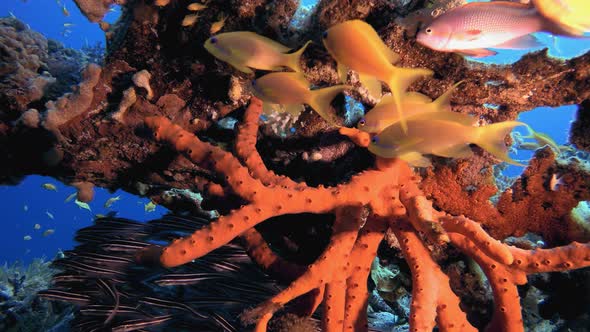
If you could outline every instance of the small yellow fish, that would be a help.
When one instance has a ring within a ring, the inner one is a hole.
[[[46,215],[51,219],[54,219],[54,215],[48,211],[46,211]]]
[[[434,112],[417,115],[407,119],[408,129],[407,135],[403,132],[399,122],[388,127],[374,137],[369,145],[368,149],[376,155],[386,158],[401,158],[414,166],[425,167],[430,166],[430,162],[424,155],[428,154],[451,158],[468,158],[473,155],[469,144],[476,144],[496,157],[511,164],[520,165],[509,157],[507,148],[504,142],[505,138],[514,127],[527,125],[521,122],[513,121],[500,122],[480,127],[474,127],[468,124],[472,120],[470,116],[454,112]]]
[[[527,126],[527,130],[529,131],[529,135],[525,136],[522,136],[523,139],[534,139],[538,145],[538,147],[542,147],[546,145],[550,147],[554,152],[557,155],[561,153],[561,151],[557,143],[547,134],[539,132],[534,131],[530,126]],[[518,147],[522,147],[523,144],[522,144]]]
[[[37,224],[34,225],[34,229],[37,230],[39,230],[41,227],[41,225],[37,223]]]
[[[91,210],[88,204],[84,202],[82,202],[76,199],[75,201],[74,201],[76,205],[78,205],[79,208],[85,209],[89,211],[91,211]]]
[[[116,202],[122,198],[119,196],[115,196],[117,197],[112,197],[107,200],[104,204],[105,209],[106,208],[109,208]]]
[[[400,56],[388,48],[373,28],[365,22],[358,20],[351,20],[330,27],[323,35],[323,41],[324,45],[333,58],[337,61],[338,70],[341,80],[345,82],[348,69],[352,69],[359,74],[359,78],[372,96],[377,99],[381,98],[381,81],[388,85],[392,93],[394,104],[400,115],[400,122],[405,133],[406,127],[403,113],[402,100],[407,88],[415,81],[423,77],[431,76],[433,72],[429,69],[419,68],[404,68],[393,66],[399,60]]]
[[[55,233],[55,230],[53,229],[48,229],[44,231],[42,235],[45,237],[51,235]]]
[[[219,20],[213,23],[212,24],[210,28],[210,34],[214,34],[218,32],[223,29],[224,25],[227,18],[226,16],[222,16]]]
[[[70,16],[70,12],[67,9],[64,3],[62,6],[62,12],[64,16],[68,17]]]
[[[71,23],[64,23],[63,26],[66,27],[71,27],[76,25],[72,23]]]
[[[199,17],[199,15],[197,14],[190,14],[185,16],[181,23],[182,26],[186,27],[194,25]]]
[[[32,239],[33,238],[29,235],[26,235],[22,238],[26,241],[28,241]]]
[[[57,191],[57,187],[53,184],[49,183],[45,183],[41,185],[43,186],[42,187],[47,190],[53,191]]]
[[[384,129],[400,120],[400,115],[397,111],[392,96],[384,96],[376,106],[369,111],[358,123],[357,128],[369,133],[378,133]],[[409,118],[414,115],[424,113],[443,111],[451,111],[450,100],[452,94],[461,82],[454,85],[433,102],[429,97],[417,92],[410,92],[405,94],[402,103],[404,110],[405,117]]]
[[[107,215],[101,214],[95,214],[95,219],[105,218],[106,216]]]
[[[199,11],[207,8],[207,5],[199,3],[192,3],[187,6],[187,8],[188,10],[193,11]]]
[[[156,207],[156,204],[152,201],[150,199],[149,203],[145,204],[144,209],[144,211],[148,213],[151,212],[155,211]]]
[[[71,194],[64,200],[64,203],[70,202],[72,200],[77,196],[77,192],[75,192]]]
[[[224,33],[211,37],[205,42],[204,46],[206,50],[218,59],[228,63],[238,70],[248,74],[254,72],[249,68],[264,70],[279,70],[285,67],[289,68],[297,72],[303,72],[300,66],[300,57],[310,42],[307,42],[302,48],[295,52],[290,54],[285,54],[291,49],[270,39],[252,32],[246,31],[231,32]]]
[[[294,115],[298,115],[301,111],[302,104],[307,104],[313,109],[323,118],[331,124],[335,124],[336,122],[330,110],[330,105],[335,96],[352,87],[343,85],[333,86],[314,90],[310,90],[310,83],[307,81],[302,73],[292,72],[275,72],[263,76],[253,81],[252,86],[253,94],[264,102],[264,108],[268,110],[270,108],[277,109],[276,106],[281,105],[285,106],[286,111]]]

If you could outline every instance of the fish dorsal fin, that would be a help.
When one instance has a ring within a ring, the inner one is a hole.
[[[501,1],[492,1],[488,2],[475,2],[467,3],[461,6],[460,8],[482,7],[481,10],[487,10],[492,3],[493,5],[494,6],[503,6],[507,8],[527,9],[531,9],[531,5],[517,2]]]
[[[452,96],[452,95],[459,85],[463,83],[465,81],[459,81],[452,86],[440,96],[433,102],[433,106],[435,110],[446,111],[451,111],[451,107],[450,100]]]
[[[265,44],[270,48],[280,53],[284,53],[288,52],[292,49],[275,41],[267,37],[248,31],[247,33],[246,31],[248,37],[255,39]]]
[[[407,92],[403,97],[403,103],[422,104],[426,104],[432,102],[431,98],[421,93],[417,92]]]
[[[375,77],[359,73],[359,78],[363,86],[366,87],[371,97],[378,100],[381,99],[382,91],[382,86],[380,81],[375,78]]]

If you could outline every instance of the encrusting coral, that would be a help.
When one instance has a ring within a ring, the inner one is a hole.
[[[375,167],[352,177],[347,183],[332,187],[310,187],[274,173],[266,169],[255,149],[258,118],[262,110],[261,102],[253,98],[239,129],[236,151],[237,157],[205,142],[162,117],[148,117],[145,122],[153,131],[156,139],[169,143],[196,164],[210,168],[224,175],[227,188],[246,200],[247,204],[219,218],[186,238],[174,241],[167,247],[150,247],[137,256],[141,262],[158,262],[166,267],[176,266],[192,261],[229,242],[263,221],[277,215],[306,213],[332,213],[336,215],[330,242],[318,259],[311,264],[280,293],[241,316],[245,322],[256,323],[256,331],[266,331],[267,324],[277,310],[294,299],[316,289],[317,299],[308,310],[312,313],[323,297],[325,309],[323,321],[325,331],[362,331],[367,329],[366,310],[368,295],[366,282],[377,248],[387,229],[393,230],[412,271],[413,281],[413,297],[410,316],[411,331],[430,331],[436,324],[444,331],[475,331],[459,306],[459,299],[450,288],[448,278],[432,258],[427,247],[428,239],[436,244],[449,243],[477,261],[490,281],[493,291],[496,308],[488,331],[524,331],[518,294],[516,286],[526,284],[526,274],[553,271],[561,271],[590,266],[590,244],[575,243],[550,249],[524,250],[503,244],[488,235],[477,222],[462,216],[454,217],[435,210],[418,187],[418,179],[404,162],[397,160],[376,159]],[[362,146],[368,145],[368,134],[352,129],[345,129],[341,131]],[[264,261],[263,256],[252,255],[254,259]]]

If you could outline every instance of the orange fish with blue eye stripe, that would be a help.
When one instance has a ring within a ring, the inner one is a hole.
[[[408,132],[404,133],[399,122],[388,127],[373,137],[368,149],[376,155],[386,158],[401,158],[413,166],[426,167],[431,165],[430,160],[424,156],[428,154],[451,158],[468,158],[473,155],[469,144],[475,144],[501,160],[511,164],[523,166],[508,156],[508,150],[504,142],[506,136],[517,126],[528,126],[524,123],[516,121],[508,121],[496,123],[480,127],[474,127],[472,116],[454,112],[430,112],[407,118]]]
[[[307,104],[324,119],[331,124],[337,124],[334,115],[330,111],[330,105],[335,96],[352,87],[344,85],[333,86],[325,88],[310,90],[310,83],[307,81],[302,73],[288,72],[275,72],[263,76],[253,81],[252,86],[253,94],[264,102],[263,106],[266,111],[273,109],[280,112],[279,104],[284,107],[284,111],[294,115],[299,115],[302,109],[302,104]]]
[[[245,73],[253,73],[253,69],[267,70],[272,71],[279,70],[285,67],[289,68],[299,73],[303,71],[300,65],[300,57],[310,42],[308,42],[300,49],[293,53],[288,53],[290,48],[265,37],[249,31],[238,31],[234,32],[222,33],[207,39],[204,45],[206,50],[218,59],[227,62],[235,68]]]

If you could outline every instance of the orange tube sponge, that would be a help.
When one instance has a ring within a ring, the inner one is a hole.
[[[544,250],[528,251],[507,246],[488,235],[478,223],[466,217],[451,217],[444,211],[436,211],[418,185],[420,180],[405,163],[399,160],[376,158],[375,169],[365,171],[353,176],[349,182],[332,187],[310,187],[274,173],[267,169],[255,148],[261,104],[254,98],[239,128],[236,150],[237,156],[204,142],[163,117],[152,117],[145,120],[158,140],[170,143],[177,151],[185,153],[195,164],[226,176],[223,191],[232,191],[245,201],[245,205],[219,218],[186,238],[174,241],[164,249],[152,247],[137,255],[141,261],[156,262],[166,267],[176,266],[200,257],[239,236],[243,239],[252,258],[267,269],[285,275],[283,281],[291,283],[283,291],[243,315],[244,321],[256,323],[255,331],[265,331],[274,312],[301,295],[306,294],[306,314],[315,311],[323,294],[325,309],[323,322],[325,331],[367,331],[367,292],[366,281],[379,243],[388,229],[393,231],[410,266],[413,284],[410,320],[411,331],[431,331],[437,324],[441,331],[475,331],[468,321],[449,285],[449,278],[432,258],[424,240],[417,233],[437,243],[446,242],[460,249],[479,264],[490,281],[496,306],[487,331],[523,331],[517,286],[526,283],[526,275],[530,273],[567,270],[590,265],[590,244],[574,243],[568,246]],[[253,227],[264,220],[281,214],[332,213],[336,215],[330,242],[320,257],[306,268],[284,260],[270,249],[264,240]],[[355,129],[341,128],[341,132],[363,147],[370,136]],[[488,204],[485,216],[498,215],[497,209]]]

